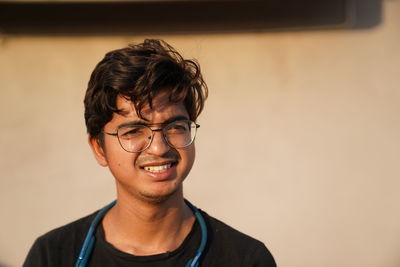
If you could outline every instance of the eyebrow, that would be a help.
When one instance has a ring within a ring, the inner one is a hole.
[[[157,125],[164,125],[177,121],[184,120],[188,120],[190,119],[186,116],[182,115],[177,115],[179,116],[174,116],[168,119],[161,123],[149,123],[143,120],[139,119],[126,122],[119,125],[118,125],[117,129],[124,127],[138,125],[148,126]]]

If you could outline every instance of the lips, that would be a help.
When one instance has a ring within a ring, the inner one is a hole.
[[[151,178],[151,181],[167,181],[175,179],[177,174],[176,172],[177,170],[176,168],[178,161],[173,161],[175,162],[168,161],[170,162],[162,162],[158,163],[154,162],[146,164],[140,168],[144,171],[148,178]]]
[[[160,173],[168,171],[171,167],[174,167],[177,163],[177,161],[170,161],[166,162],[157,162],[147,163],[140,166],[140,168],[141,168],[148,172],[155,173]]]
[[[170,163],[166,164],[157,166],[147,166],[143,167],[144,169],[145,170],[150,172],[159,173],[165,171],[171,167],[172,165],[172,163]]]

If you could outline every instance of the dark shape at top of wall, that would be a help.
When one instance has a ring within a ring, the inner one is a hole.
[[[368,28],[378,25],[381,20],[381,0],[215,0],[160,1],[88,2],[16,2],[10,1],[4,2],[0,2],[0,34],[51,35],[111,35],[134,34],[205,33],[241,32],[277,31],[282,30],[304,30],[318,28],[344,28],[353,29]]]
[[[353,29],[357,29],[370,28],[380,24],[382,20],[382,2],[378,0],[353,0],[353,12],[354,20],[352,24]]]

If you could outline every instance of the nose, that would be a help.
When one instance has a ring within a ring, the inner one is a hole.
[[[167,142],[166,141],[161,130],[162,129],[158,130],[153,130],[153,137],[149,147],[146,150],[147,153],[161,156],[163,155],[171,149]]]

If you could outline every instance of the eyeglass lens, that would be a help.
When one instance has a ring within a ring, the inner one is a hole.
[[[155,130],[152,130],[149,126],[143,125],[133,125],[131,126],[125,126],[118,129],[118,135],[119,141],[123,149],[129,152],[140,152],[144,150],[149,146],[153,136]],[[176,121],[169,124],[162,128],[162,132],[165,139],[170,146],[174,148],[182,148],[190,145],[193,141],[195,137],[196,133],[197,127],[195,123],[189,120],[183,120],[179,121]]]

